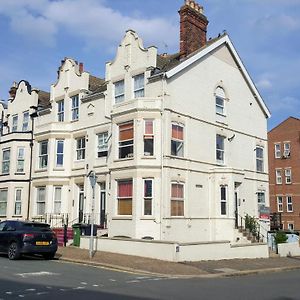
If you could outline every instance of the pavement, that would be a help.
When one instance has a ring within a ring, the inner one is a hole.
[[[179,263],[134,256],[98,251],[94,253],[93,257],[89,259],[89,251],[72,246],[58,248],[56,258],[63,261],[82,264],[134,273],[172,277],[188,278],[197,277],[205,277],[209,278],[229,276],[239,276],[253,274],[284,271],[300,269],[300,257],[282,257],[274,256],[269,258],[253,259],[238,259],[211,261],[187,262]]]

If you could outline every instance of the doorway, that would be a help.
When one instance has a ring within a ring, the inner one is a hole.
[[[100,185],[100,226],[101,228],[105,228],[106,226],[106,187],[105,182],[101,182]]]
[[[81,223],[82,223],[84,214],[83,212],[84,210],[84,185],[80,185],[78,186],[79,188],[79,194],[78,211],[78,222]]]

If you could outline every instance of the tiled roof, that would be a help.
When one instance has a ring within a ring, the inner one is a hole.
[[[97,90],[102,87],[103,87],[104,83],[105,85],[105,80],[94,76],[93,75],[89,75],[89,89],[92,93],[93,92]]]
[[[184,61],[195,55],[218,40],[223,37],[226,33],[223,34],[218,36],[218,37],[208,40],[205,46],[202,47],[185,57],[184,58],[180,58],[180,53],[171,54],[167,54],[157,55],[157,66],[155,70],[154,69],[152,75],[157,75],[168,71],[172,69]]]
[[[50,93],[40,90],[38,93],[38,106],[42,108],[43,109],[47,108],[51,106],[50,101]]]

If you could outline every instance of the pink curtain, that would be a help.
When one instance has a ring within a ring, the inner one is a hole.
[[[129,181],[119,181],[118,184],[118,197],[127,197],[131,198],[132,196],[132,180],[127,180]]]

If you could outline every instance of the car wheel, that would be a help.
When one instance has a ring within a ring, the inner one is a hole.
[[[55,256],[55,252],[51,252],[53,253],[44,253],[43,255],[44,259],[50,260],[54,258]]]
[[[8,258],[11,260],[15,260],[20,258],[21,254],[20,255],[20,250],[18,244],[16,242],[12,242],[9,247],[8,250]]]

